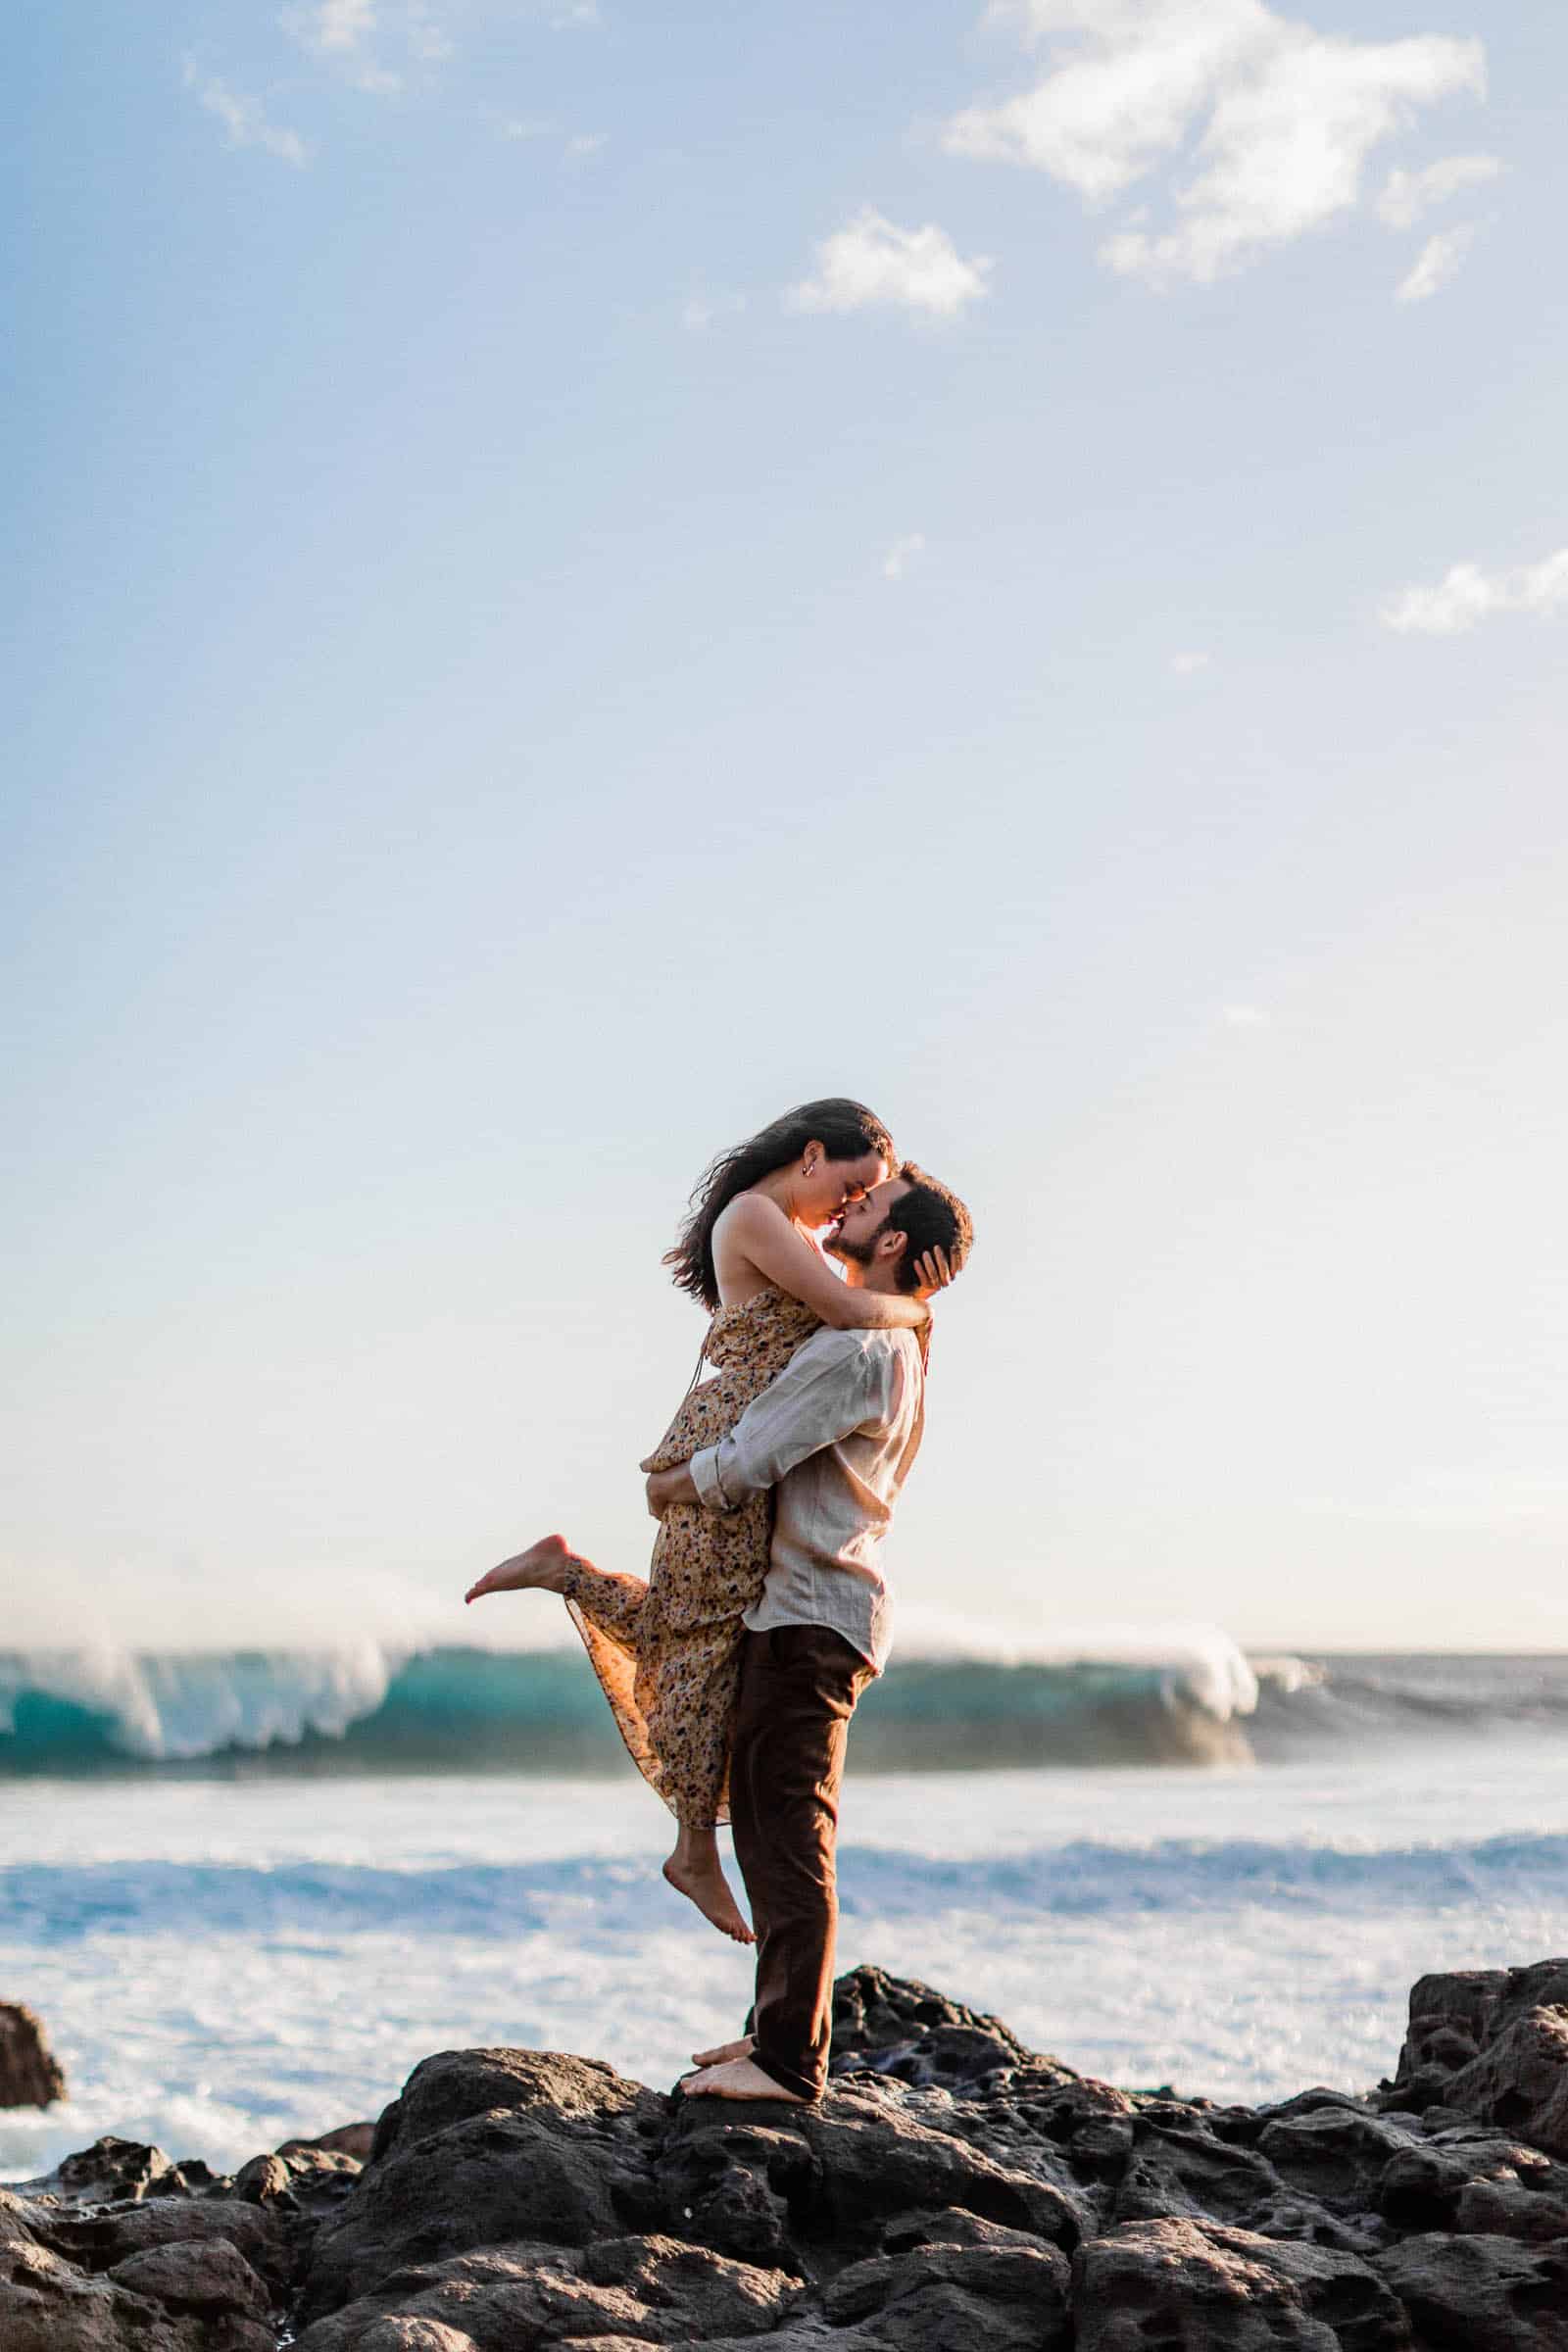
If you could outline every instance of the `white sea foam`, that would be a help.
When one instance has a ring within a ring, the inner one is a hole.
[[[1184,1622],[1136,1626],[1102,1623],[1028,1629],[917,1606],[899,1607],[897,1621],[898,1657],[1037,1666],[1111,1665],[1152,1669],[1166,1677],[1168,1690],[1222,1722],[1253,1713],[1259,1696],[1256,1675],[1239,1644],[1220,1626]]]
[[[18,1702],[24,1692],[66,1701],[108,1720],[114,1747],[138,1759],[190,1759],[231,1748],[256,1751],[276,1742],[297,1743],[311,1731],[335,1739],[380,1707],[403,1656],[369,1641],[330,1652],[161,1655],[147,1657],[110,1644],[74,1650],[38,1650],[0,1659],[0,1731],[15,1732]]]
[[[1270,1655],[1251,1652],[1248,1663],[1257,1685],[1269,1684],[1286,1696],[1306,1689],[1319,1687],[1325,1679],[1326,1670],[1321,1664],[1287,1653]]]
[[[8,1793],[0,1908],[0,1985],[41,2012],[70,2076],[71,2104],[43,2114],[0,2113],[0,2178],[30,2173],[109,2131],[229,2166],[280,2138],[377,2112],[421,2055],[462,2042],[519,2042],[604,2057],[642,2081],[669,2082],[692,2048],[736,2025],[749,1998],[748,1957],[716,1936],[657,1877],[667,1818],[635,1782],[589,1785],[496,1779],[20,1784]],[[857,1780],[852,1769],[844,1823],[842,1965],[868,1959],[1000,2013],[1030,2042],[1107,2080],[1256,2100],[1317,2082],[1364,2088],[1395,2060],[1409,1983],[1428,1968],[1512,1964],[1560,1951],[1568,1888],[1558,1746],[1493,1743],[1407,1761],[1292,1764],[1267,1773],[1071,1770]]]

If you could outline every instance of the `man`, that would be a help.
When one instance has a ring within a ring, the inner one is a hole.
[[[923,1433],[924,1352],[910,1330],[823,1330],[813,1335],[725,1439],[679,1469],[653,1473],[646,1492],[655,1517],[678,1501],[723,1512],[760,1489],[776,1488],[769,1570],[760,1599],[748,1614],[731,1765],[731,1813],[735,1851],[751,1903],[758,1954],[753,2034],[698,2055],[684,2094],[808,2104],[820,2096],[827,2078],[837,1909],[835,1858],[838,1801],[849,1723],[863,1686],[883,1669],[889,1645],[889,1611],[878,1552]],[[909,1162],[846,1209],[823,1243],[857,1288],[912,1292],[921,1253],[942,1249],[955,1275],[967,1257],[973,1231],[967,1208],[946,1188]]]

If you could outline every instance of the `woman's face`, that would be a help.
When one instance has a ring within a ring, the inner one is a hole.
[[[869,1152],[853,1160],[827,1159],[819,1144],[812,1144],[802,1159],[815,1162],[811,1175],[802,1175],[797,1192],[798,1208],[804,1220],[815,1229],[836,1219],[846,1207],[888,1179],[888,1164],[879,1152]]]

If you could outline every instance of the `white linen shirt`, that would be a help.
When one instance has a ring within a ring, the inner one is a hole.
[[[758,1632],[789,1625],[822,1625],[838,1633],[881,1673],[891,1642],[891,1607],[881,1568],[880,1546],[923,1433],[924,1371],[918,1340],[911,1330],[837,1330],[823,1327],[801,1347],[784,1370],[748,1407],[728,1437],[692,1456],[689,1467],[701,1502],[713,1511],[733,1510],[749,1494],[776,1488],[769,1566],[762,1593],[743,1622]]]

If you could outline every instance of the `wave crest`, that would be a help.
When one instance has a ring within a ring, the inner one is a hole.
[[[856,1768],[876,1771],[1125,1764],[1244,1764],[1471,1734],[1568,1734],[1568,1659],[1248,1657],[1219,1628],[1092,1629],[1029,1642],[928,1620],[913,1624],[890,1671],[863,1697],[856,1731]],[[0,1655],[0,1777],[115,1771],[527,1772],[572,1775],[625,1770],[623,1752],[593,1677],[577,1650],[400,1649],[369,1641],[330,1650],[173,1655],[92,1649]]]
[[[77,1651],[50,1650],[0,1658],[0,1733],[25,1746],[29,1722],[52,1719],[58,1735],[66,1712],[101,1724],[108,1748],[125,1758],[148,1762],[201,1759],[230,1750],[257,1753],[277,1744],[296,1745],[310,1734],[339,1740],[382,1705],[403,1659],[372,1642],[332,1652],[245,1652],[229,1654],[144,1655],[104,1647]]]

